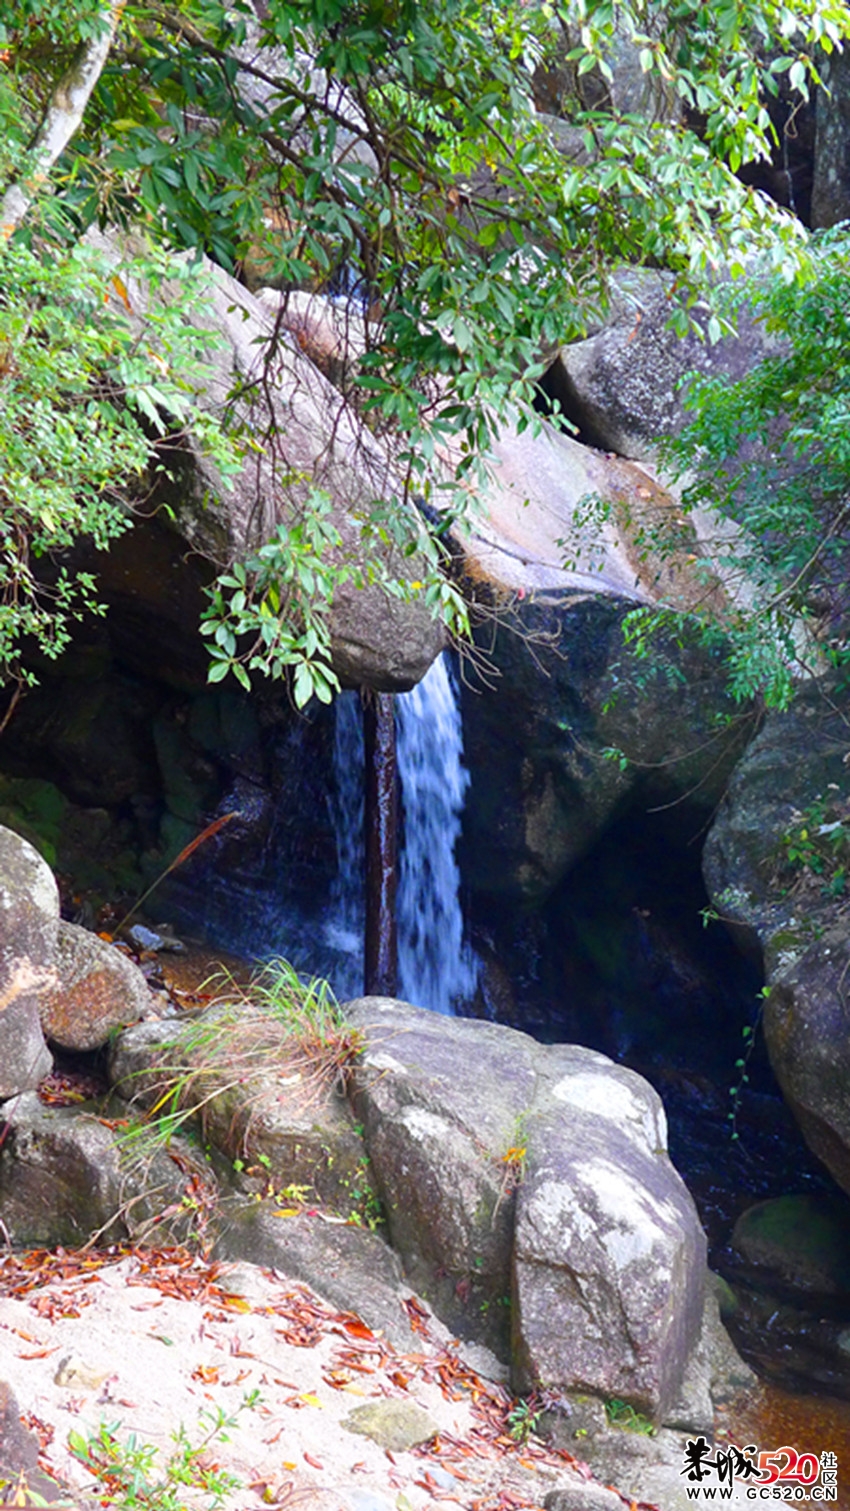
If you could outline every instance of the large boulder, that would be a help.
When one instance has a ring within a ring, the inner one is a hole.
[[[76,1051],[95,1050],[106,1044],[115,1030],[152,1015],[152,996],[144,976],[137,966],[117,948],[90,931],[60,919],[57,932],[55,961],[57,978],[55,986],[42,992],[40,1005],[41,1025],[46,1037],[61,1048]]]
[[[366,1149],[344,1097],[298,1049],[286,1026],[242,1002],[235,1007],[216,1006],[183,1022],[140,1023],[115,1039],[110,1051],[109,1074],[118,1094],[143,1109],[160,1103],[202,1128],[204,1141],[225,1153],[240,1168],[254,1169],[265,1186],[281,1194],[281,1202],[287,1204],[287,1190],[325,1203],[346,1218],[357,1218],[368,1212],[371,1196]]]
[[[367,998],[346,1005],[346,1015],[363,1033],[366,1047],[354,1070],[353,1095],[385,1206],[391,1241],[401,1256],[409,1279],[454,1330],[503,1350],[511,1312],[514,1382],[523,1391],[538,1385],[626,1399],[660,1419],[677,1401],[702,1322],[706,1247],[691,1199],[666,1154],[666,1123],[659,1098],[641,1078],[590,1050],[574,1046],[541,1046],[523,1034],[496,1025],[439,1016],[389,999]]]
[[[185,1242],[194,1224],[193,1209],[183,1201],[191,1159],[189,1151],[175,1143],[171,1156],[163,1151],[135,1155],[121,1144],[113,1128],[92,1109],[44,1106],[34,1093],[25,1093],[11,1100],[4,1109],[8,1130],[0,1158],[0,1209],[8,1241],[16,1248],[79,1247],[95,1238],[103,1244],[129,1235],[165,1243]]]
[[[333,663],[341,679],[351,685],[367,684],[386,691],[406,690],[418,681],[446,643],[444,630],[413,590],[410,603],[383,591],[379,580],[384,571],[411,582],[423,574],[421,560],[389,545],[369,546],[360,521],[376,501],[386,501],[401,488],[401,476],[390,451],[359,421],[343,396],[305,354],[297,337],[279,325],[267,306],[221,269],[206,261],[203,266],[204,295],[190,317],[218,340],[210,355],[204,402],[217,413],[235,405],[235,417],[260,443],[241,471],[226,486],[212,461],[193,451],[171,465],[154,502],[165,507],[181,539],[209,561],[222,565],[268,542],[280,524],[297,524],[311,489],[326,490],[333,504],[333,523],[342,535],[341,561],[374,559],[375,567],[340,585],[330,615]],[[137,620],[155,619],[170,588],[159,573],[127,562]],[[88,233],[110,262],[119,263],[124,255],[116,240]],[[414,506],[398,521],[413,547],[422,532]],[[144,311],[151,294],[129,280],[130,299],[134,312]],[[198,597],[199,573],[192,569],[189,584],[191,596]],[[174,599],[169,612],[174,623],[185,617]],[[237,403],[231,398],[236,387],[243,396]]]
[[[682,337],[669,324],[676,302],[676,276],[665,271],[635,268],[623,271],[615,281],[610,317],[601,329],[584,340],[564,347],[548,378],[548,388],[588,443],[636,460],[653,461],[659,437],[677,433],[686,418],[684,378],[692,372],[736,380],[746,375],[760,358],[775,348],[775,341],[746,309],[739,313],[737,333],[712,343],[693,330]],[[689,314],[706,330],[710,311],[698,308]]]
[[[39,1020],[40,992],[52,982],[59,908],[58,891],[52,873],[37,851],[25,840],[7,828],[0,828],[0,1052],[0,1101],[36,1086],[52,1067],[52,1058],[45,1043]]]
[[[549,1081],[526,1122],[527,1166],[517,1197],[514,1267],[515,1384],[521,1391],[555,1380],[573,1390],[626,1400],[654,1419],[663,1418],[678,1399],[687,1362],[701,1328],[706,1245],[689,1193],[674,1172],[666,1153],[666,1125],[660,1099],[639,1077],[593,1054],[558,1045],[548,1052],[545,1067]]]
[[[401,1257],[410,1283],[460,1336],[478,1338],[504,1357],[508,1349],[510,1281],[516,1172],[507,1154],[521,1145],[521,1122],[532,1103],[535,1089],[534,1043],[524,1035],[493,1025],[448,1018],[387,999],[368,998],[346,1005],[346,1016],[365,1035],[366,1048],[354,1071],[353,1097],[386,1213],[390,1241]]]
[[[847,694],[840,687],[815,683],[799,690],[789,711],[770,715],[736,770],[706,842],[703,863],[708,890],[717,911],[745,948],[763,956],[766,980],[763,1021],[766,1044],[781,1089],[807,1141],[845,1190],[850,1191],[850,1014],[846,984],[850,965],[850,927],[846,918],[845,875],[850,856],[847,787]]]

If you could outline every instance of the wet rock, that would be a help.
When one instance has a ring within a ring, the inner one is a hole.
[[[52,1058],[43,1038],[39,1017],[40,993],[51,984],[59,910],[59,895],[52,873],[35,849],[25,840],[8,829],[0,827],[0,1101],[36,1086],[52,1067]]]
[[[131,945],[139,952],[150,952],[185,953],[186,947],[182,941],[166,931],[166,926],[162,926],[159,932],[140,924],[135,924],[126,929],[126,936]]]
[[[63,657],[22,704],[9,728],[9,740],[4,742],[4,759],[12,767],[40,777],[49,776],[65,800],[91,808],[116,806],[150,789],[153,760],[151,725],[159,694],[152,685],[107,666],[97,677],[79,675],[76,665]],[[55,822],[63,817],[46,811],[44,817]],[[112,553],[96,553],[105,560]],[[45,811],[44,797],[38,806]]]
[[[116,1029],[150,1016],[153,1010],[153,999],[145,978],[136,965],[119,950],[92,932],[62,920],[58,925],[56,949],[57,986],[42,994],[40,1007],[42,1028],[46,1037],[65,1050],[86,1051],[103,1047]]]
[[[356,1407],[340,1424],[349,1431],[369,1438],[386,1450],[397,1452],[407,1451],[431,1439],[438,1431],[438,1426],[424,1409],[413,1402],[389,1399]]]
[[[737,1301],[736,1313],[728,1323],[734,1342],[763,1380],[767,1380],[792,1393],[823,1395],[845,1400],[850,1399],[850,1330],[846,1326],[846,1303],[832,1304],[822,1296],[806,1296],[802,1290],[796,1292],[764,1270],[755,1273],[739,1263],[734,1266]],[[829,1314],[837,1309],[839,1316]]]
[[[718,722],[733,709],[726,693],[721,661],[700,651],[659,646],[659,660],[651,665],[624,646],[622,624],[630,605],[616,598],[584,593],[543,596],[515,607],[511,622],[487,637],[486,657],[499,675],[491,688],[466,689],[463,695],[465,753],[472,779],[465,812],[462,859],[466,881],[484,895],[516,898],[526,905],[542,902],[599,839],[608,824],[631,803],[645,808],[687,801],[694,812],[711,811],[744,745],[740,721],[727,730]]]
[[[850,1203],[818,1193],[786,1196],[758,1203],[744,1212],[735,1224],[731,1242],[734,1249],[759,1272],[767,1285],[778,1281],[795,1291],[822,1296],[850,1296]]]
[[[706,842],[702,864],[712,903],[744,948],[763,956],[767,985],[763,1013],[764,1034],[772,1066],[784,1096],[809,1145],[844,1189],[850,1191],[850,1112],[846,1092],[850,1070],[850,1004],[845,988],[850,958],[850,937],[843,882],[849,854],[847,692],[825,681],[800,688],[789,711],[770,715],[737,767]]]
[[[218,1233],[213,1252],[215,1259],[242,1260],[276,1270],[293,1279],[304,1281],[331,1305],[356,1314],[375,1332],[383,1335],[401,1352],[415,1347],[415,1339],[403,1303],[404,1289],[399,1261],[378,1234],[356,1226],[327,1221],[319,1216],[275,1216],[274,1204],[232,1199],[223,1204],[217,1218]]]

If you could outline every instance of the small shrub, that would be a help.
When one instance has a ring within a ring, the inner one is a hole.
[[[223,1147],[234,1163],[243,1165],[250,1156],[251,1128],[266,1104],[284,1084],[307,1106],[334,1086],[344,1086],[350,1064],[363,1043],[360,1033],[345,1022],[328,982],[315,978],[303,982],[289,962],[277,958],[264,966],[246,986],[225,972],[204,984],[214,995],[214,1005],[201,1016],[177,1030],[158,1065],[140,1075],[140,1095],[151,1102],[140,1123],[125,1136],[125,1144],[166,1145],[177,1131],[199,1121],[205,1141],[213,1102],[231,1112],[231,1124]]]

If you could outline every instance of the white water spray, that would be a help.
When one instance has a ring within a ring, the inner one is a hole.
[[[415,689],[396,698],[397,754],[403,813],[403,847],[401,852],[397,908],[400,998],[445,1014],[451,1012],[455,1001],[473,995],[477,979],[477,964],[470,948],[464,943],[459,871],[454,852],[460,830],[463,805],[469,777],[463,765],[462,725],[458,698],[453,687],[446,658],[441,655]]]
[[[478,963],[464,940],[459,890],[460,876],[454,853],[469,778],[462,761],[462,729],[459,706],[445,657],[440,657],[413,691],[396,697],[397,756],[402,812],[397,919],[400,997],[436,1011],[451,1013],[454,1003],[475,993]],[[323,938],[334,953],[333,984],[338,996],[362,992],[365,904],[363,886],[363,737],[358,695],[346,692],[336,699],[333,814],[337,843],[337,869]]]

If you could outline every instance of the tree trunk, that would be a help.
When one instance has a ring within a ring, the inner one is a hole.
[[[813,228],[829,228],[850,217],[850,76],[850,53],[846,48],[830,55],[821,69],[829,94],[822,88],[816,95],[816,130],[814,176],[811,222]]]
[[[397,953],[396,908],[398,838],[398,805],[395,738],[394,700],[391,694],[373,693],[364,704],[366,869],[365,974],[364,990],[367,995],[395,996],[397,989]]]
[[[0,203],[0,238],[7,240],[24,218],[40,186],[78,128],[91,95],[107,59],[127,0],[111,0],[104,12],[102,29],[78,48],[71,66],[55,88],[32,146],[34,165],[26,181],[10,186]]]

